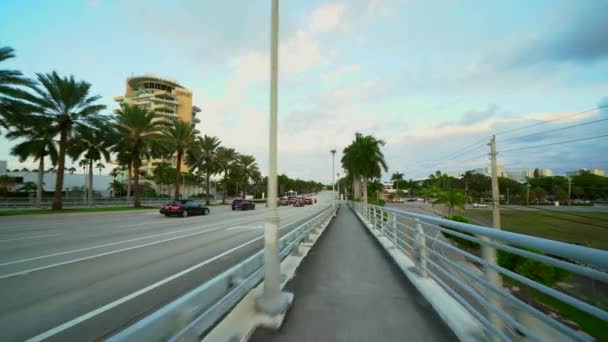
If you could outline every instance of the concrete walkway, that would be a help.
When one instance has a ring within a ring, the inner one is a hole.
[[[339,211],[337,218],[332,222],[298,270],[296,276],[287,286],[288,291],[295,293],[295,301],[280,331],[275,332],[259,329],[252,336],[251,341],[426,341],[456,341],[455,337],[429,305],[388,257],[348,207],[344,205]]]

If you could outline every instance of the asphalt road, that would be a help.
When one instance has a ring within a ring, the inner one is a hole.
[[[43,337],[52,341],[81,341],[101,339],[216,275],[262,248],[263,225],[267,209],[259,204],[254,211],[233,211],[228,207],[212,207],[210,216],[193,216],[186,218],[167,218],[159,214],[158,210],[126,212],[0,217],[0,341],[38,340]],[[318,204],[301,208],[279,207],[283,234],[293,227],[288,225],[312,215],[329,205],[329,194],[320,194]]]

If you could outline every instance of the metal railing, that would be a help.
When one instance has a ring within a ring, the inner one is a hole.
[[[429,277],[440,285],[449,294],[482,323],[489,338],[505,341],[528,339],[534,341],[554,339],[589,341],[594,339],[562,319],[548,306],[542,306],[518,295],[516,291],[502,286],[502,279],[509,283],[528,288],[605,322],[608,327],[608,311],[575,296],[533,280],[500,265],[496,260],[494,251],[499,251],[551,266],[608,284],[608,252],[531,236],[409,212],[393,208],[382,207],[356,202],[348,203],[370,230],[389,239],[396,248],[415,262],[417,273],[422,277]],[[460,248],[457,243],[445,238],[452,236],[480,245],[482,252],[480,256],[474,248]],[[492,273],[500,275],[498,282],[487,275]]]
[[[229,269],[125,329],[109,338],[109,342],[130,341],[199,341],[201,337],[223,317],[252,289],[263,279],[264,254],[262,249]],[[309,239],[310,235],[326,225],[334,215],[335,209],[329,206],[310,216],[291,224],[281,227],[280,230],[293,228],[279,239],[280,258],[282,259],[293,253],[297,255],[300,251],[299,245]],[[265,238],[261,236],[248,242],[252,243]]]
[[[134,202],[133,196],[128,201],[125,197],[119,198],[114,198],[110,197],[104,198],[102,197],[96,198],[91,202],[85,200],[82,197],[78,198],[65,198],[61,201],[64,208],[78,208],[95,207],[132,206]],[[5,209],[47,209],[51,207],[53,202],[53,198],[44,198],[40,203],[36,203],[35,199],[21,198],[0,198],[0,210]],[[172,200],[168,198],[142,198],[141,201],[142,205],[147,206],[155,206],[168,203]],[[221,199],[217,200],[211,200],[211,204],[216,204],[221,203]],[[196,201],[204,202],[204,199],[192,199]],[[232,199],[227,198],[226,201],[227,205]]]

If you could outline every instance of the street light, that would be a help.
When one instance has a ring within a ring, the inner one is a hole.
[[[278,245],[278,235],[279,217],[277,209],[277,96],[278,70],[278,11],[279,5],[278,0],[272,0],[271,45],[270,117],[269,134],[269,162],[268,185],[268,213],[266,217],[264,239],[264,267],[265,273],[263,294],[255,300],[257,310],[268,315],[273,316],[284,313],[293,299],[293,294],[280,291],[280,269]]]
[[[335,207],[335,175],[334,171],[335,167],[335,155],[336,151],[337,150],[333,149],[330,151],[332,155],[332,206]]]
[[[337,186],[338,200],[341,200],[340,185],[340,173],[337,173]]]

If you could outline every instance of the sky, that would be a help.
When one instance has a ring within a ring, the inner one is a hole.
[[[523,136],[608,118],[608,105],[608,1],[534,1],[378,0],[310,1],[281,0],[280,5],[279,64],[279,172],[295,177],[326,182],[331,181],[331,149],[336,149],[336,172],[344,172],[339,168],[342,149],[353,140],[355,132],[373,135],[386,143],[383,149],[390,171],[382,177],[387,180],[393,172],[404,173],[406,178],[420,179],[437,170],[456,172],[488,166],[489,136],[497,133],[498,163],[512,169],[541,167],[559,173],[584,167],[608,169],[607,137],[562,144],[554,143],[608,134],[608,120],[528,137]],[[29,76],[54,70],[92,83],[92,93],[100,95],[109,112],[116,107],[112,97],[124,94],[126,77],[147,73],[174,79],[193,91],[193,103],[202,109],[200,132],[219,137],[224,145],[255,156],[263,173],[267,175],[269,96],[270,0],[182,0],[112,1],[108,0],[2,1],[0,5],[0,46],[13,46],[18,57],[1,64],[1,69],[18,69]],[[0,160],[9,160],[9,168],[32,167],[32,162],[21,164],[8,153],[12,143],[1,137]]]

